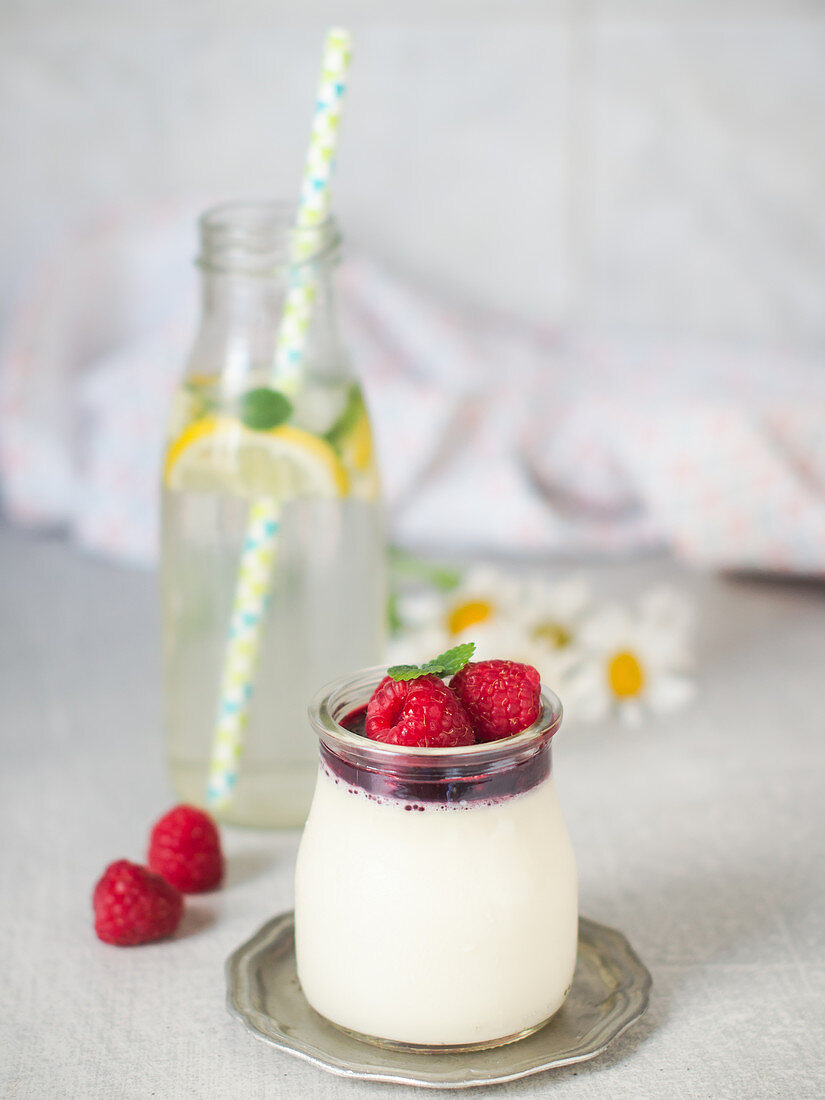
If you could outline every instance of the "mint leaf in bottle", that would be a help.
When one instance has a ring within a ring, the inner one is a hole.
[[[292,404],[284,394],[266,387],[261,387],[249,391],[242,395],[239,401],[239,417],[245,426],[253,430],[267,431],[288,420],[292,413]]]

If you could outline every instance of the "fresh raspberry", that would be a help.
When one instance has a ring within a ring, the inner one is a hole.
[[[218,831],[212,819],[204,812],[189,805],[179,805],[162,817],[152,829],[148,855],[148,865],[184,893],[198,893],[214,889],[223,879],[224,863]]]
[[[396,682],[388,676],[378,685],[367,707],[365,733],[374,740],[395,745],[438,748],[471,745],[474,741],[470,721],[463,707],[450,689],[435,675],[425,675],[413,680]]]
[[[530,665],[504,660],[491,660],[468,664],[452,678],[450,686],[469,714],[477,742],[488,742],[515,735],[533,724],[541,711],[540,690],[540,677],[538,671]]]
[[[146,868],[126,860],[119,860],[109,865],[95,887],[93,898],[96,935],[105,942],[121,946],[130,946],[158,940],[171,935],[177,927],[183,911],[184,899],[180,892],[162,877]]]

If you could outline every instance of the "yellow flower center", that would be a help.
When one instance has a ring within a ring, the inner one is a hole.
[[[645,677],[642,667],[634,654],[628,651],[623,651],[614,655],[608,664],[608,677],[610,685],[615,695],[621,698],[631,697],[640,694],[645,682]]]
[[[453,635],[459,634],[473,626],[486,621],[493,615],[494,609],[491,604],[483,600],[472,600],[454,607],[447,620],[448,631]]]
[[[572,635],[562,624],[552,621],[545,621],[537,624],[532,631],[533,640],[546,643],[550,648],[560,649],[564,648],[572,642]]]

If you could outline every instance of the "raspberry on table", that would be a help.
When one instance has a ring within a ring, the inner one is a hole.
[[[477,742],[488,742],[512,736],[526,729],[536,721],[541,711],[540,689],[541,683],[538,671],[530,665],[504,660],[491,660],[480,662],[470,662],[451,679],[450,686],[463,705],[470,718]]]
[[[151,833],[148,856],[148,863],[151,868],[184,893],[197,893],[214,889],[221,882],[224,872],[224,862],[218,830],[212,818],[202,810],[186,805],[179,805],[162,817],[154,826]]]
[[[183,912],[184,900],[180,892],[161,876],[144,867],[125,860],[118,860],[108,866],[94,889],[93,900],[96,933],[103,942],[120,946],[130,946],[155,941],[169,936],[176,930]]]
[[[440,748],[455,747],[473,744],[474,738],[470,720],[462,705],[447,685],[435,675],[425,675],[411,680],[397,682],[388,676],[378,685],[367,706],[365,732],[367,737],[380,742],[405,746]]]

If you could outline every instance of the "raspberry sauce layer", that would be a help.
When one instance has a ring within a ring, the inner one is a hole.
[[[387,798],[408,803],[411,809],[422,808],[426,805],[490,802],[511,798],[529,791],[546,779],[550,772],[551,758],[549,742],[539,746],[532,755],[494,771],[483,771],[470,775],[444,764],[423,765],[416,769],[415,777],[397,775],[389,770],[367,768],[340,758],[322,742],[320,747],[322,762],[329,772],[348,786],[359,790],[374,798]],[[367,744],[373,743],[364,735],[366,706],[353,710],[339,723],[350,733],[363,737]]]

